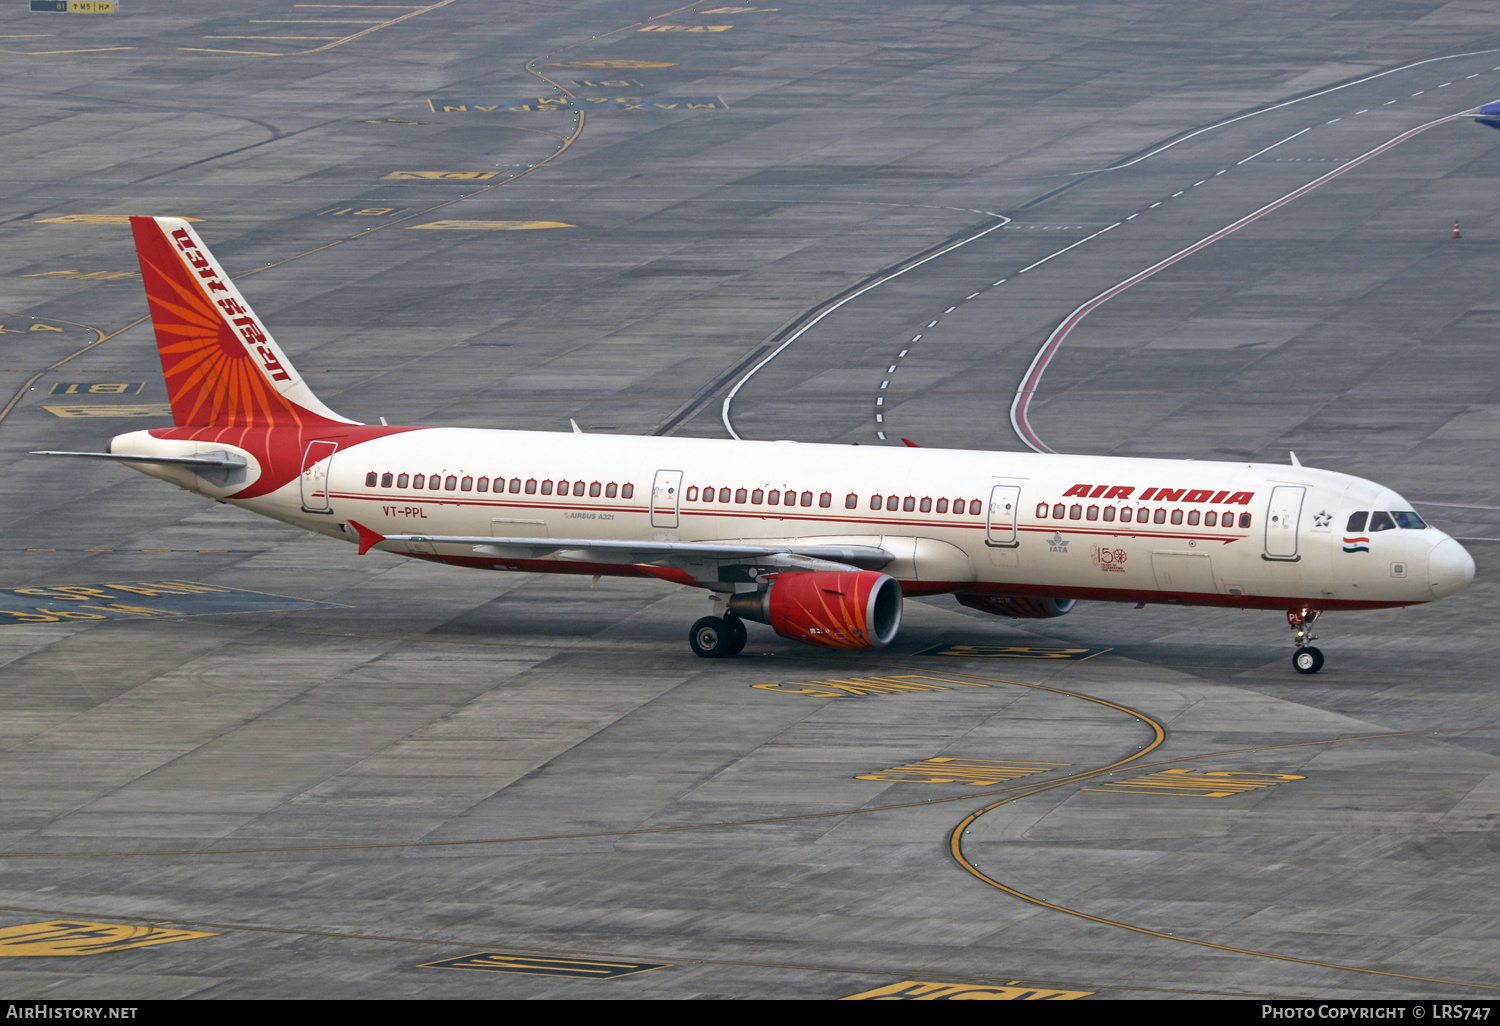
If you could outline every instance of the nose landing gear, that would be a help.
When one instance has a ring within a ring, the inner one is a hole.
[[[1299,674],[1313,674],[1318,672],[1324,664],[1324,656],[1320,649],[1309,645],[1317,637],[1310,630],[1319,615],[1319,611],[1304,607],[1287,611],[1288,626],[1293,630],[1293,643],[1297,646],[1292,659],[1294,668]]]

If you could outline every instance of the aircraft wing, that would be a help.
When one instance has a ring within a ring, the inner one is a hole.
[[[351,520],[350,525],[359,532],[361,554],[385,541],[469,545],[479,554],[504,558],[535,559],[550,555],[576,561],[625,564],[667,561],[716,561],[742,559],[754,560],[783,556],[795,556],[867,569],[879,569],[895,559],[894,555],[881,547],[858,545],[829,545],[786,543],[766,545],[734,542],[704,543],[577,538],[495,537],[487,536],[381,535]]]

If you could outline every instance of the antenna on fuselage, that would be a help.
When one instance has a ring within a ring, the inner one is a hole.
[[[1295,452],[1289,450],[1291,465],[1295,467],[1301,467],[1302,465]]]

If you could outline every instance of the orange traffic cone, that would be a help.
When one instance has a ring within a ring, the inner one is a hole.
[[[1462,238],[1458,221],[1455,219],[1452,238],[1457,239]]]

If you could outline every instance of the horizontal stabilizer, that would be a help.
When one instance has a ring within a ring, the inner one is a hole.
[[[247,467],[247,462],[243,457],[227,452],[219,452],[190,456],[158,456],[106,453],[54,451],[31,451],[29,455],[39,455],[99,459],[141,464],[177,465],[193,468],[228,470]]]

